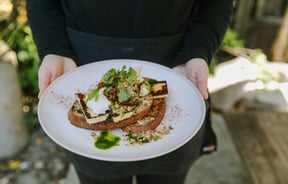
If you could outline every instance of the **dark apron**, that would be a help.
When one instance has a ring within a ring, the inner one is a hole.
[[[192,163],[204,153],[208,153],[215,150],[216,146],[216,138],[214,133],[211,128],[210,113],[210,103],[206,103],[207,111],[205,121],[196,136],[183,146],[176,150],[163,156],[147,160],[132,162],[111,162],[96,160],[84,157],[68,151],[67,153],[78,172],[91,177],[102,178],[114,178],[142,174],[160,174],[164,175],[181,174],[186,173],[189,169]],[[77,58],[77,64],[81,65],[101,60],[112,59],[138,59],[150,61],[164,65],[170,66],[177,50],[179,50],[183,36],[182,34],[177,34],[169,36],[145,39],[134,39],[116,38],[100,36],[80,32],[70,28],[67,29],[67,30],[72,46]]]

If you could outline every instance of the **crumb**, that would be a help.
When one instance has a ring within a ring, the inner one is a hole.
[[[139,144],[142,145],[146,143],[150,143],[150,142],[159,140],[164,136],[170,133],[171,130],[173,130],[172,126],[170,126],[167,128],[166,126],[162,126],[164,127],[158,129],[145,131],[141,133],[129,133],[125,135],[125,140],[131,145]]]

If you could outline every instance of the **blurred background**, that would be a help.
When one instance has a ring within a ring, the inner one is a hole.
[[[235,4],[234,13],[232,17],[230,26],[226,34],[221,47],[214,58],[210,66],[209,90],[211,94],[213,110],[215,120],[220,121],[216,128],[222,134],[229,137],[223,141],[229,140],[232,142],[219,142],[224,145],[231,145],[232,148],[227,148],[228,153],[223,154],[234,155],[226,158],[234,159],[226,165],[227,169],[220,173],[210,174],[214,179],[214,183],[235,183],[254,182],[249,173],[239,150],[236,144],[238,139],[230,135],[234,133],[229,129],[227,113],[232,112],[244,113],[251,112],[260,112],[286,113],[288,109],[288,96],[287,92],[288,72],[287,66],[288,60],[288,0],[237,0]],[[69,176],[74,181],[73,170],[59,147],[52,142],[41,130],[37,117],[38,90],[37,71],[40,63],[26,16],[26,0],[0,0],[0,7],[0,184],[17,183],[66,183]],[[186,183],[213,183],[206,176],[195,174],[196,170],[210,169],[212,160],[202,160],[192,171]],[[231,173],[231,164],[239,168],[236,173]],[[222,156],[216,154],[217,163],[213,167],[219,167],[219,160]],[[230,73],[224,73],[229,68]],[[240,156],[235,158],[235,154]]]

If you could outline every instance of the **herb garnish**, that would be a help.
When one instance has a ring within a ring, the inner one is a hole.
[[[97,88],[92,90],[88,93],[88,95],[86,101],[86,102],[92,100],[94,97],[96,102],[97,101],[99,97],[99,92],[101,88]]]
[[[108,94],[113,88],[117,88],[116,93],[115,95],[120,103],[123,102],[129,101],[131,99],[132,95],[130,91],[128,89],[134,86],[137,80],[137,72],[131,67],[130,66],[127,72],[127,70],[125,64],[120,70],[112,69],[105,73],[102,79],[104,87],[106,87],[106,94]]]

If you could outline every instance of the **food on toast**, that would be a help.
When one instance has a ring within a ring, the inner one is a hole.
[[[153,99],[151,95],[147,95],[146,97],[143,97],[143,101],[135,113],[135,114],[128,113],[129,115],[130,116],[122,120],[117,122],[113,121],[112,116],[113,115],[109,112],[105,114],[96,115],[93,117],[87,117],[86,113],[82,111],[84,111],[79,102],[79,101],[74,102],[73,106],[72,107],[68,113],[68,117],[70,121],[73,125],[78,127],[83,128],[94,130],[110,130],[127,126],[134,123],[145,116],[150,110],[150,108],[152,104]]]
[[[155,129],[160,124],[164,117],[166,109],[166,100],[168,96],[168,90],[166,81],[157,81],[153,79],[140,77],[140,70],[136,70],[131,67],[126,71],[126,66],[123,66],[120,70],[112,69],[105,73],[95,89],[90,90],[88,93],[76,93],[76,100],[73,104],[68,113],[68,118],[73,125],[82,128],[94,130],[110,130],[120,128],[127,132],[135,133]]]

